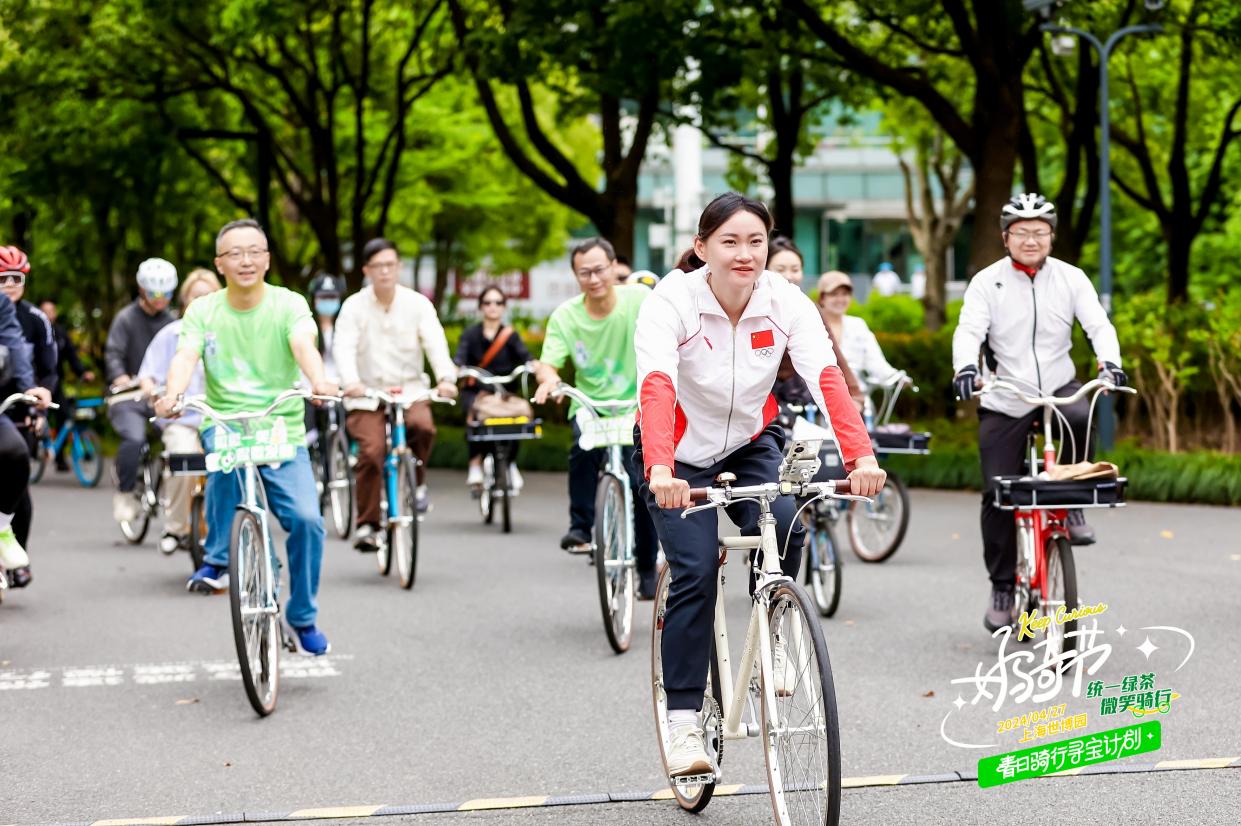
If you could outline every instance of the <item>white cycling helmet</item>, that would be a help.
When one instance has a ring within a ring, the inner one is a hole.
[[[136,277],[137,284],[143,290],[149,293],[158,293],[171,294],[176,288],[178,281],[176,267],[166,260],[158,258],[151,258],[144,261],[139,265]]]
[[[1039,220],[1047,222],[1054,231],[1057,224],[1057,218],[1054,205],[1038,193],[1023,193],[1013,197],[1003,207],[1001,211],[1000,223],[1002,231],[1006,232],[1011,224],[1024,220]]]

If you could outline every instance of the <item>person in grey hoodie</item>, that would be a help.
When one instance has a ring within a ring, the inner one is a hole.
[[[106,378],[112,393],[132,389],[148,346],[158,331],[174,320],[168,309],[177,281],[176,269],[170,262],[156,257],[142,262],[137,270],[138,298],[119,312],[110,327],[105,346],[105,362]],[[153,414],[150,404],[143,399],[113,403],[109,409],[109,419],[121,440],[116,459],[118,490],[113,499],[113,513],[117,522],[133,522],[138,517],[138,502],[132,493],[137,481],[139,458],[146,439],[147,421]]]

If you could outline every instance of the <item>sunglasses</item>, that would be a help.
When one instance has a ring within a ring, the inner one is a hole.
[[[505,306],[506,302],[499,300],[485,300],[481,302],[482,306]]]
[[[18,286],[23,285],[26,277],[23,272],[8,272],[0,273],[0,286],[5,286],[14,285]]]

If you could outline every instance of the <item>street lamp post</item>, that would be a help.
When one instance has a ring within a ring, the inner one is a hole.
[[[1162,25],[1152,24],[1127,26],[1116,31],[1104,43],[1089,32],[1074,27],[1044,24],[1040,28],[1044,32],[1075,35],[1089,42],[1099,55],[1100,73],[1099,103],[1100,113],[1100,260],[1099,264],[1100,286],[1100,299],[1105,310],[1110,316],[1112,309],[1112,244],[1110,170],[1110,126],[1108,61],[1117,42],[1128,34],[1162,32]],[[1105,449],[1111,448],[1114,442],[1115,424],[1111,396],[1105,396],[1100,402],[1099,434],[1101,446]]]

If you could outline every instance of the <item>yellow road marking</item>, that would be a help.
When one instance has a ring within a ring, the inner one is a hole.
[[[731,784],[727,785],[717,785],[714,792],[714,796],[727,795],[734,795],[744,788],[744,784]]]
[[[128,818],[99,820],[94,822],[91,826],[174,826],[186,816],[173,816],[168,817]]]
[[[499,798],[483,798],[470,800],[458,807],[457,811],[471,811],[493,809],[520,808],[536,807],[544,804],[549,797],[546,795],[534,796]]]
[[[670,800],[674,798],[673,792],[669,789],[663,789],[653,794],[650,799],[653,800]]]
[[[842,780],[842,788],[852,788],[874,786],[878,786],[897,785],[906,775],[882,775],[864,776],[852,778],[846,778]]]
[[[384,805],[360,805],[358,806],[348,806],[313,808],[300,809],[289,814],[287,819],[328,819],[362,817],[368,817],[384,807]]]

